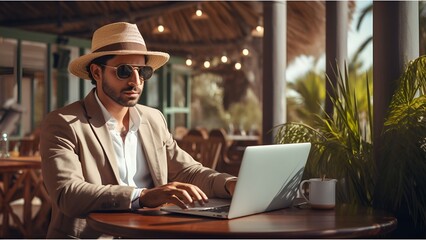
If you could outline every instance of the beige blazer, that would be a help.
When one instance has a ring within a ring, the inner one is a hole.
[[[40,152],[42,159],[42,173],[46,187],[52,202],[52,213],[47,238],[65,238],[69,237],[84,238],[95,238],[101,235],[86,225],[85,217],[92,211],[113,210],[130,210],[132,187],[118,185],[119,179],[119,173],[111,139],[100,108],[96,101],[93,89],[83,100],[75,102],[61,109],[56,110],[48,114],[42,124],[40,139]],[[139,132],[148,166],[155,186],[162,185],[172,181],[188,182],[198,186],[209,196],[224,197],[230,197],[224,187],[225,181],[233,177],[227,174],[222,174],[202,166],[188,154],[178,147],[167,127],[165,119],[161,112],[153,108],[137,105],[136,107],[142,118]]]

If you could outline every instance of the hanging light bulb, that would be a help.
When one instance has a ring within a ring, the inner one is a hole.
[[[192,66],[193,63],[190,57],[188,57],[185,62],[186,65],[188,66]]]
[[[245,47],[242,51],[242,53],[244,56],[248,56],[249,54],[249,50],[246,48]]]
[[[196,15],[197,17],[201,17],[203,14],[202,10],[201,9],[197,9],[196,11]]]
[[[206,13],[202,11],[202,8],[200,3],[197,4],[197,9],[194,14],[193,14],[191,18],[194,20],[205,20],[209,18],[207,14]]]
[[[205,68],[209,68],[210,66],[210,62],[211,61],[207,60],[203,62],[205,63],[203,64]]]
[[[158,23],[157,27],[153,29],[153,33],[156,34],[163,34],[168,33],[170,32],[169,28],[168,28],[164,26],[162,17],[159,17],[158,22]]]
[[[236,62],[234,66],[236,70],[240,70],[242,68],[242,64],[240,62]]]
[[[252,30],[251,35],[254,37],[263,37],[264,33],[264,28],[262,23],[262,21],[263,23],[262,18],[259,18],[257,26]]]
[[[163,25],[162,26],[161,24],[157,26],[157,29],[159,33],[163,33],[165,29]]]
[[[227,63],[228,62],[228,58],[225,53],[224,53],[221,58],[221,62],[223,63]]]
[[[263,37],[264,33],[264,27],[260,25],[258,25],[252,30],[251,35],[254,37]]]

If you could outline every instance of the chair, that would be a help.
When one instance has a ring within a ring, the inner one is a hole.
[[[201,136],[196,136],[186,135],[181,139],[176,141],[181,148],[193,157],[196,161],[200,162],[203,166],[208,167],[212,169],[216,169],[220,157],[222,146],[222,142],[215,139],[205,139]]]
[[[36,168],[31,169],[19,170],[14,173],[10,173],[7,188],[12,189],[13,193],[10,198],[11,206],[11,216],[14,216],[13,223],[15,224],[10,228],[16,228],[16,235],[12,230],[11,235],[4,236],[15,238],[18,236],[25,237],[29,236],[39,238],[43,238],[45,237],[50,220],[51,208],[51,203],[41,175],[41,169]],[[39,131],[35,130],[31,135],[16,139],[10,140],[9,149],[14,151],[19,150],[18,155],[12,157],[26,157],[39,155]],[[3,181],[5,177],[0,175],[1,180],[0,183],[0,191],[5,188]]]
[[[220,172],[223,172],[228,173],[235,176],[238,176],[239,169],[242,162],[234,159],[230,159],[228,155],[230,150],[230,147],[228,141],[228,137],[227,132],[222,128],[218,128],[220,129],[212,129],[209,133],[209,140],[216,139],[221,142],[222,142],[223,147],[222,148],[221,155],[219,159],[217,170]]]
[[[39,137],[34,135],[30,135],[32,136],[25,137],[18,139],[10,140],[9,145],[9,150],[11,151],[15,151],[17,148],[19,152],[19,156],[29,156],[38,155],[39,153]]]
[[[208,139],[209,136],[208,131],[202,128],[192,128],[194,129],[190,129],[185,136],[199,136],[203,138],[204,139]]]

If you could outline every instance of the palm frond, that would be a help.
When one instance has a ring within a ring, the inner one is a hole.
[[[375,164],[372,161],[372,148],[371,143],[365,141],[366,137],[363,137],[365,130],[360,127],[358,114],[359,109],[356,96],[350,85],[348,70],[346,67],[344,73],[338,68],[333,70],[337,80],[337,86],[331,85],[330,99],[334,107],[333,116],[328,116],[326,112],[322,108],[322,113],[314,115],[313,126],[297,123],[288,123],[278,126],[279,128],[275,137],[275,142],[280,143],[305,142],[308,141],[312,143],[312,148],[305,171],[304,177],[307,178],[325,176],[338,179],[337,192],[337,201],[342,202],[357,203],[365,205],[370,205],[372,200],[374,185],[373,177]],[[368,116],[366,118],[368,122],[372,118]],[[326,80],[330,82],[330,78],[326,76]],[[371,94],[367,91],[367,95]]]
[[[357,31],[359,31],[361,25],[363,20],[367,15],[368,14],[372,12],[373,8],[373,4],[369,4],[371,5],[367,5],[361,12],[361,14],[358,20],[356,27]]]
[[[381,149],[380,170],[374,197],[376,206],[397,212],[406,207],[413,224],[426,228],[426,181],[425,175],[426,171],[426,98],[424,90],[426,86],[426,57],[422,56],[410,62],[400,79],[399,84],[390,104],[389,114],[385,122],[382,138],[384,147]]]

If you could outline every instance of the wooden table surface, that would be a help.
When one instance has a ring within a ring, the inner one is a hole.
[[[147,209],[134,212],[123,212],[91,213],[87,219],[89,226],[103,233],[118,237],[129,238],[264,238],[347,238],[372,237],[385,234],[394,230],[398,224],[396,218],[384,212],[354,205],[340,205],[332,210],[315,210],[308,207],[300,208],[295,207],[229,220],[224,220],[165,213],[155,209]]]

